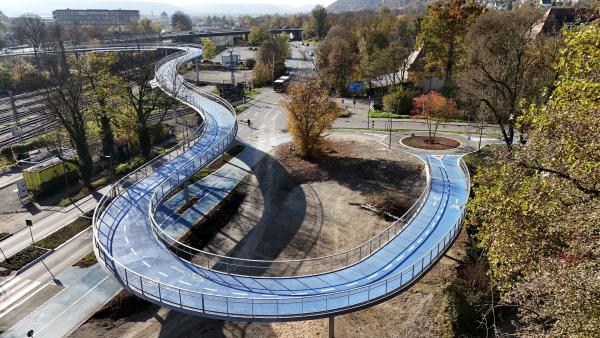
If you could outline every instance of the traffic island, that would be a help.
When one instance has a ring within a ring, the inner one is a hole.
[[[428,136],[410,136],[412,137],[407,137],[401,140],[402,144],[408,147],[427,150],[446,150],[459,148],[462,144],[458,141],[450,138],[436,136],[431,138]]]

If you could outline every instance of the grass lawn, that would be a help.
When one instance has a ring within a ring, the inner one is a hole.
[[[91,266],[97,263],[97,259],[93,251],[84,256],[80,261],[72,265],[74,266],[82,268],[86,268]]]
[[[1,267],[7,270],[0,271],[0,276],[5,276],[9,275],[11,271],[16,271],[44,254],[50,250],[53,250],[82,231],[91,226],[91,220],[87,218],[81,217],[74,221],[44,239],[37,241],[34,245],[30,245],[5,261],[0,264]]]
[[[410,115],[403,115],[391,113],[380,111],[374,110],[370,110],[369,113],[369,117],[372,118],[398,118],[407,119],[411,117]]]

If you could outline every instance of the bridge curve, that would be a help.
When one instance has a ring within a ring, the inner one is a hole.
[[[163,91],[178,98],[203,116],[204,121],[191,138],[117,182],[99,203],[93,217],[94,251],[102,267],[119,281],[126,290],[153,303],[189,314],[221,319],[259,321],[282,321],[324,317],[356,310],[383,301],[411,285],[431,267],[447,249],[459,233],[464,216],[470,183],[467,168],[458,156],[423,156],[430,173],[430,181],[422,204],[401,231],[395,233],[383,244],[364,258],[335,270],[300,276],[251,276],[230,273],[192,264],[177,256],[157,238],[151,221],[152,203],[158,202],[155,192],[168,181],[170,186],[176,186],[221,154],[235,137],[237,126],[234,113],[226,101],[189,85],[175,72],[179,66],[199,56],[202,49],[191,47],[180,47],[181,51],[161,61],[156,70],[156,80]]]

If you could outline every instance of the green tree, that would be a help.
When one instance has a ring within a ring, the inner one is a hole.
[[[383,99],[383,103],[385,111],[396,114],[402,115],[406,115],[410,114],[413,105],[413,101],[416,96],[416,92],[413,90],[405,88],[400,88],[396,90],[385,95]]]
[[[271,81],[274,81],[278,77],[285,73],[285,61],[291,54],[290,48],[288,42],[288,36],[285,34],[281,34],[264,41],[261,45],[258,51],[257,56],[258,60],[256,68],[261,64],[267,66],[271,71]]]
[[[269,34],[266,29],[262,26],[252,26],[250,30],[250,32],[248,36],[248,41],[251,45],[256,46],[260,45],[261,44],[265,41],[269,39]]]
[[[68,61],[61,43],[62,52],[51,68],[51,87],[46,90],[44,101],[50,115],[56,119],[69,136],[69,141],[71,145],[75,150],[77,154],[77,158],[63,158],[63,160],[73,163],[77,166],[81,182],[84,187],[91,188],[91,179],[93,172],[93,162],[89,146],[87,124],[90,114],[90,110],[85,107],[85,95],[84,82],[78,73],[72,74]]]
[[[93,115],[101,131],[102,149],[102,155],[113,155],[114,141],[113,122],[119,111],[120,104],[120,98],[115,91],[115,88],[124,87],[122,81],[119,77],[112,74],[111,69],[116,63],[118,58],[115,53],[88,53],[77,61],[76,68],[82,78],[87,81],[86,92],[86,96],[92,100],[89,105],[96,112]]]
[[[188,15],[181,11],[176,11],[171,17],[171,25],[175,31],[188,31],[192,29],[192,23],[191,19]]]
[[[426,14],[421,23],[421,30],[418,37],[418,42],[425,52],[424,60],[426,69],[433,69],[438,74],[443,76],[444,83],[443,94],[451,96],[454,92],[454,70],[461,53],[461,45],[465,33],[468,28],[480,14],[484,11],[484,7],[472,1],[466,3],[461,0],[438,0],[428,6]]]
[[[334,89],[340,95],[346,94],[348,84],[354,74],[359,61],[359,58],[354,46],[351,33],[343,26],[334,26],[329,32],[326,37],[320,44],[316,54],[316,58],[315,62],[320,75],[329,88]]]
[[[322,87],[314,80],[307,80],[291,86],[288,90],[289,96],[282,101],[282,105],[288,112],[288,128],[292,135],[294,142],[299,148],[303,157],[310,157],[314,155],[318,147],[323,132],[330,127],[340,114],[341,108],[330,97],[327,90]]]
[[[329,26],[327,10],[321,5],[316,5],[311,12],[311,26],[314,32],[315,36],[319,39],[323,39],[326,35],[329,29]]]
[[[202,58],[207,60],[211,60],[215,58],[217,53],[217,48],[215,44],[212,39],[208,38],[207,38],[202,39],[203,54]]]
[[[181,95],[183,83],[177,80],[177,71],[169,72],[161,75],[167,78],[172,78],[167,80],[173,84],[174,88],[165,88],[170,91],[171,95],[166,95],[158,88],[153,88],[151,83],[155,76],[155,72],[153,60],[151,55],[141,53],[134,57],[128,59],[129,64],[125,66],[125,70],[121,73],[123,77],[122,86],[117,89],[123,100],[126,104],[131,114],[126,114],[133,116],[133,122],[142,156],[146,159],[150,159],[152,146],[151,130],[162,122],[168,110],[174,107]],[[152,123],[149,118],[154,114],[159,114],[159,121]]]
[[[558,63],[559,74],[551,97],[544,103],[531,105],[520,120],[531,127],[528,143],[510,152],[501,149],[492,162],[475,176],[475,197],[469,205],[468,223],[478,228],[478,242],[489,262],[490,274],[502,297],[500,305],[518,308],[523,334],[530,336],[556,336],[589,337],[600,335],[600,296],[600,250],[598,216],[600,212],[600,164],[598,148],[600,141],[600,29],[597,22],[566,33],[565,44]]]
[[[40,68],[40,62],[38,54],[38,49],[42,44],[46,30],[46,25],[39,16],[31,14],[25,14],[11,20],[12,30],[17,40],[22,43],[26,43],[30,44],[34,51],[37,67]]]
[[[515,131],[515,123],[521,114],[520,104],[522,100],[531,101],[539,96],[541,89],[550,84],[557,74],[553,67],[558,50],[556,41],[551,38],[533,38],[533,31],[540,18],[540,13],[534,9],[520,9],[511,11],[490,12],[480,16],[467,32],[464,44],[464,59],[460,68],[459,92],[463,96],[477,97],[484,107],[494,118],[494,122],[499,126],[508,149],[513,145]]]

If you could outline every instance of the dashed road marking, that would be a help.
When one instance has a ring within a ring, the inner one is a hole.
[[[126,243],[129,244],[129,241],[127,236],[125,236]]]
[[[168,277],[168,275],[160,271],[158,273],[164,277]]]
[[[152,266],[145,261],[142,261],[142,263],[148,267],[150,267]]]
[[[204,288],[205,290],[214,292],[218,291],[216,289],[206,288]]]
[[[389,270],[392,266],[392,264],[388,264],[384,269],[385,270]]]
[[[178,282],[186,285],[191,286],[191,283],[186,282],[184,281],[178,280]]]
[[[408,251],[413,251],[415,248],[415,246],[413,245],[410,247],[409,247]]]
[[[137,256],[137,255],[136,251],[132,248],[130,248],[131,252],[135,255]]]
[[[329,287],[331,288],[328,288],[320,290],[320,292],[326,292],[335,290],[335,288],[333,287]]]
[[[370,279],[368,280],[375,278],[378,274],[379,273],[375,273],[367,278]]]
[[[404,258],[406,256],[402,255],[395,260],[398,262]]]
[[[248,294],[246,293],[232,292],[232,294],[237,295],[243,296],[247,296]]]
[[[356,285],[357,283],[358,282],[353,282],[345,285],[349,287]]]
[[[185,273],[186,272],[180,269],[175,266],[171,266],[173,269],[181,273]]]

